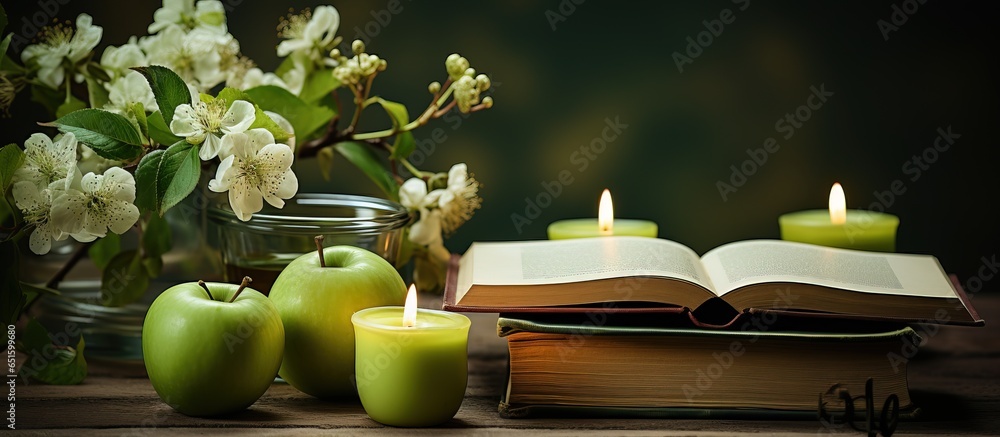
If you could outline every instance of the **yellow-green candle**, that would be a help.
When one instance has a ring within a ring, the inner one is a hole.
[[[615,235],[620,236],[638,236],[654,238],[658,236],[658,227],[656,223],[648,220],[620,219],[614,218],[611,198],[609,190],[605,189],[600,200],[598,218],[573,219],[556,221],[547,227],[548,238],[553,240],[607,236]]]
[[[833,247],[872,251],[895,252],[896,231],[899,223],[898,217],[891,214],[861,210],[847,210],[842,187],[836,183],[831,191],[830,208],[826,210],[809,210],[785,214],[778,217],[782,240],[802,242]]]
[[[416,308],[414,293],[413,304],[414,311],[408,324],[404,319],[405,307],[379,307],[362,310],[352,316],[356,340],[356,382],[362,405],[369,416],[376,421],[390,426],[407,427],[420,427],[438,425],[451,419],[458,411],[464,398],[468,378],[467,349],[470,320],[462,314]]]

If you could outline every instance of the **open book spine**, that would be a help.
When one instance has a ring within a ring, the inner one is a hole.
[[[789,322],[800,321],[804,323],[840,320],[853,320],[880,323],[892,323],[903,324],[917,322],[971,326],[984,326],[985,322],[975,310],[956,276],[948,275],[962,303],[972,316],[974,322],[966,322],[953,319],[917,321],[903,318],[881,317],[828,313],[790,309],[761,309],[757,308],[741,311],[733,310],[733,316],[723,321],[709,322],[698,316],[696,311],[686,307],[674,306],[639,307],[607,306],[521,307],[464,306],[456,304],[460,255],[453,254],[449,261],[442,308],[447,311],[500,313],[508,315],[521,314],[639,314],[662,315],[672,321],[679,319],[686,321],[695,327],[707,329],[729,329],[740,326],[755,317],[779,317]]]

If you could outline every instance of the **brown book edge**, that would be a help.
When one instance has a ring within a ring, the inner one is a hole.
[[[985,322],[972,305],[956,275],[950,274],[949,278],[960,301],[971,317],[973,321],[958,321],[951,319],[944,322],[937,320],[915,320],[904,318],[881,316],[865,316],[807,311],[762,309],[753,308],[741,312],[728,322],[723,324],[712,324],[699,321],[691,309],[685,307],[671,306],[645,308],[599,307],[501,307],[467,306],[456,304],[458,268],[461,255],[452,254],[448,264],[442,308],[447,311],[460,312],[515,313],[534,313],[549,314],[572,313],[604,313],[608,314],[623,313],[687,314],[694,326],[702,328],[721,329],[728,328],[748,317],[771,314],[798,318],[821,319],[843,319],[909,323],[930,323],[980,327],[985,326]]]

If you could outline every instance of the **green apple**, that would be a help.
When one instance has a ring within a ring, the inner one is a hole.
[[[265,392],[273,381],[281,362],[284,345],[284,332],[278,312],[273,303],[258,291],[245,287],[250,279],[246,278],[240,286],[222,283],[182,283],[169,288],[156,298],[145,317],[142,333],[143,356],[147,372],[154,389],[163,401],[181,413],[192,416],[209,416],[240,411],[250,406]]]
[[[355,355],[355,338],[351,316],[357,311],[370,307],[400,305],[404,303],[406,287],[398,272],[389,262],[368,250],[351,246],[333,246],[323,249],[323,263],[318,252],[310,252],[299,257],[286,266],[272,285],[269,297],[276,305],[285,329],[285,351],[279,375],[292,386],[310,395],[322,398],[357,396],[354,383]]]

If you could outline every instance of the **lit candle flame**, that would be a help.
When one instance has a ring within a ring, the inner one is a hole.
[[[842,224],[846,223],[846,215],[847,215],[845,194],[841,184],[835,183],[831,190],[829,200],[829,208],[831,223],[834,224]]]
[[[404,327],[413,327],[416,325],[417,305],[417,299],[415,285],[411,284],[406,297],[403,315],[402,323]]]
[[[613,235],[614,219],[612,200],[609,189],[605,189],[601,196],[599,206],[598,223],[600,235]]]

